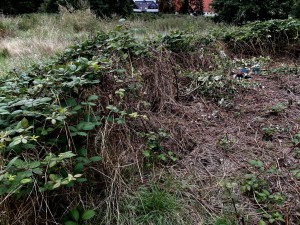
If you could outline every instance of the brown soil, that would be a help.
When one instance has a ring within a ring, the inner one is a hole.
[[[293,135],[299,132],[300,98],[300,77],[295,75],[273,75],[265,76],[259,75],[252,78],[249,82],[260,84],[256,87],[235,94],[232,108],[225,108],[196,96],[193,101],[179,101],[178,105],[171,105],[167,107],[168,111],[156,117],[156,122],[171,131],[173,138],[179,142],[179,146],[182,146],[180,163],[169,169],[181,180],[187,180],[192,184],[188,191],[191,195],[205,210],[209,214],[219,215],[226,212],[226,207],[233,208],[232,201],[224,196],[224,189],[222,185],[225,181],[238,182],[242,179],[243,175],[250,172],[256,173],[258,172],[246,162],[251,159],[263,161],[266,170],[272,166],[276,166],[278,171],[265,177],[271,185],[272,192],[279,192],[286,196],[287,200],[280,208],[285,214],[285,224],[299,224],[300,218],[300,182],[289,171],[300,167],[300,157],[296,155],[297,149],[291,142]],[[237,185],[233,190],[233,195],[237,197],[236,204],[240,222],[243,216],[248,215],[254,219],[252,223],[257,223],[258,219],[256,210],[260,207],[253,200],[242,195]],[[277,115],[271,114],[271,107],[281,102],[287,108]],[[271,126],[276,128],[274,136],[268,139],[264,137],[263,129]],[[219,142],[224,138],[228,140],[226,144]]]

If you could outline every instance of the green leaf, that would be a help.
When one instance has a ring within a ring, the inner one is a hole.
[[[61,183],[59,182],[55,184],[54,184],[52,188],[55,189],[60,187],[61,185]]]
[[[40,162],[38,161],[34,161],[36,162],[32,162],[29,164],[29,168],[34,169],[32,168],[36,168],[40,166]]]
[[[92,95],[88,97],[88,101],[93,101],[98,99],[98,96],[96,95]]]
[[[77,163],[74,168],[74,172],[77,173],[82,173],[84,166],[84,164],[82,163]]]
[[[79,219],[79,215],[80,217],[78,210],[77,209],[73,209],[70,213],[71,216],[73,220],[78,221]]]
[[[87,135],[87,133],[85,132],[76,132],[77,135],[86,137]]]
[[[262,168],[264,166],[263,162],[258,160],[259,161],[255,160],[249,160],[248,163],[252,166],[259,167],[257,168]]]
[[[36,168],[31,171],[36,174],[41,175],[43,172],[41,168]]]
[[[26,129],[29,125],[28,120],[25,118],[24,117],[21,121],[21,124],[22,128]]]
[[[30,183],[32,180],[33,179],[27,178],[23,179],[19,182],[22,184]]]
[[[15,162],[18,158],[18,156],[17,156],[13,158],[8,164],[6,168],[6,170],[10,168]]]
[[[96,213],[95,212],[94,210],[86,210],[82,215],[81,219],[85,221],[90,219],[94,217]]]
[[[161,154],[156,157],[161,160],[166,161],[167,159],[165,155],[166,154]]]
[[[77,103],[75,99],[76,98],[68,98],[66,101],[67,106],[71,106],[72,107],[77,105]]]
[[[87,156],[87,149],[82,147],[83,148],[78,149],[78,155],[83,156]]]
[[[71,158],[77,155],[70,151],[66,151],[68,152],[64,152],[59,154],[59,158],[66,159],[67,158]]]
[[[149,156],[150,158],[150,151],[146,150],[144,152],[143,150],[143,155],[148,158]]]
[[[96,124],[92,122],[86,122],[82,121],[75,127],[79,130],[82,130],[89,131],[94,129]]]
[[[63,224],[65,225],[77,225],[79,224],[73,221],[68,221]]]
[[[89,158],[91,162],[96,162],[101,160],[103,159],[99,156],[95,156],[90,158]]]
[[[262,220],[261,219],[258,223],[258,225],[266,225],[266,223]]]
[[[76,181],[80,183],[86,182],[88,180],[85,178],[77,178],[77,180]]]

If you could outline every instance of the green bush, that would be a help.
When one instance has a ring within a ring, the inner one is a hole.
[[[300,44],[298,39],[298,35],[300,30],[300,20],[294,19],[288,19],[286,20],[271,20],[263,22],[255,22],[245,25],[239,29],[225,33],[222,39],[227,44],[228,48],[232,50],[236,53],[242,54],[257,55],[270,55],[268,54],[277,55],[289,55],[293,57],[297,57],[300,52]]]
[[[224,22],[237,24],[241,25],[251,21],[261,20],[280,19],[287,19],[290,12],[292,6],[293,0],[266,0],[262,1],[256,0],[245,1],[235,0],[215,0],[212,2],[212,6],[218,15],[215,19],[220,22]]]

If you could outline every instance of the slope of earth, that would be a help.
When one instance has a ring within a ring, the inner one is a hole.
[[[277,206],[275,202],[270,211],[270,215],[279,209],[283,212],[282,221],[286,224],[297,224],[300,219],[299,215],[300,197],[300,184],[295,175],[299,170],[300,161],[298,144],[298,140],[291,141],[299,131],[300,95],[300,84],[299,71],[294,74],[283,74],[255,75],[247,84],[253,84],[251,88],[236,93],[229,106],[224,107],[195,95],[192,101],[183,101],[171,107],[169,114],[157,118],[158,122],[164,121],[163,125],[174,132],[177,140],[188,140],[190,148],[183,153],[179,164],[172,169],[178,180],[185,180],[194,184],[189,190],[191,196],[199,201],[209,214],[230,214],[244,224],[248,217],[262,215],[269,217],[263,213],[257,213],[257,209],[265,210],[265,204],[270,204],[267,198],[257,200],[264,188],[268,187],[270,193],[281,193],[287,201]],[[248,182],[246,174],[253,174],[267,183],[263,185],[258,181]],[[250,185],[249,192],[242,193],[237,186]],[[229,191],[229,196],[222,191],[222,187]],[[255,191],[255,196],[251,195],[250,191]],[[259,219],[253,220],[257,223]],[[235,199],[233,203],[231,199]]]

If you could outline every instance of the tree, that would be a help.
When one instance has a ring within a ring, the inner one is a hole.
[[[133,4],[132,0],[0,0],[0,12],[7,14],[20,14],[37,12],[41,8],[46,12],[58,12],[59,5],[65,6],[70,5],[76,9],[80,9],[83,4],[89,5],[96,14],[100,16],[109,16],[113,14],[124,15],[130,14],[133,9]]]
[[[43,1],[44,0],[1,0],[0,3],[0,12],[4,14],[9,14],[13,15],[20,14],[36,12],[40,6]]]
[[[296,18],[300,19],[300,0],[296,0],[293,6],[292,11],[292,15],[295,19]]]
[[[189,2],[194,14],[199,15],[199,14],[202,15],[203,13],[203,0],[189,0]]]
[[[239,24],[240,25],[250,21],[262,20],[277,19],[283,19],[287,18],[291,10],[293,4],[293,0],[214,0],[211,4],[214,10],[218,15],[216,18],[217,21],[223,21],[229,23]]]
[[[189,0],[184,0],[180,8],[179,13],[184,14],[190,13],[188,12],[190,11],[189,8],[190,10]]]
[[[158,0],[159,7],[159,11],[165,13],[173,13],[175,12],[175,8],[174,1],[172,0]]]

